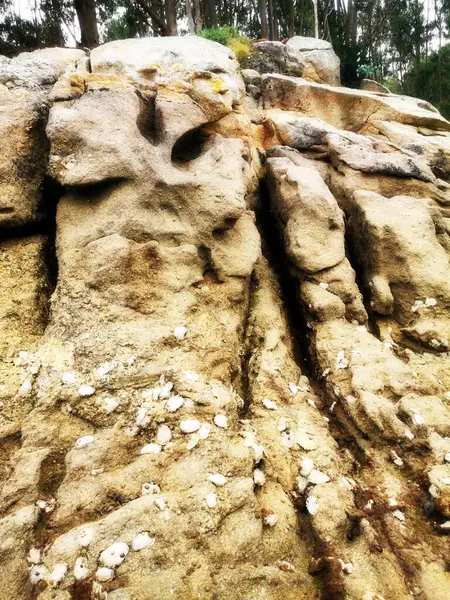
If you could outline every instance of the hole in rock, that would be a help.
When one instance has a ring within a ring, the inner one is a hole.
[[[42,195],[42,199],[40,205],[40,212],[42,216],[42,233],[46,235],[47,241],[45,249],[45,261],[47,269],[47,294],[49,299],[56,287],[58,276],[58,264],[56,252],[56,215],[58,202],[65,192],[65,188],[52,178],[46,177],[43,182]]]
[[[185,133],[177,140],[173,147],[171,157],[172,162],[181,165],[196,159],[201,155],[204,150],[205,144],[209,137],[210,136],[199,128],[196,128]]]
[[[137,126],[142,136],[150,142],[153,143],[157,140],[156,114],[156,93],[147,93],[145,94],[138,90],[134,91],[139,99],[140,108],[137,120]]]

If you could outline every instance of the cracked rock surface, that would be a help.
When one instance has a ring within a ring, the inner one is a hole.
[[[0,600],[259,600],[444,600],[449,597],[450,465],[450,123],[419,100],[319,84],[339,81],[330,50],[302,37],[281,50],[305,77],[243,72],[230,50],[200,37],[114,41],[92,51],[44,50],[0,61],[1,128],[4,142],[0,162],[0,279]],[[308,67],[325,51],[331,56],[326,76],[313,78]]]

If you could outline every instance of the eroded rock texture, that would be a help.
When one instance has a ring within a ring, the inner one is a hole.
[[[450,467],[449,178],[450,124],[425,103],[409,98],[321,85],[301,78],[246,71],[242,77],[235,58],[226,48],[198,37],[116,41],[91,51],[42,51],[0,63],[5,134],[2,163],[0,334],[0,512],[1,600],[72,600],[257,599],[445,600],[449,594]],[[305,42],[282,53],[321,51]]]

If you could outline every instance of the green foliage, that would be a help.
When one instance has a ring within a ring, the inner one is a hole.
[[[248,38],[241,36],[237,37],[233,37],[229,39],[226,45],[233,51],[236,57],[242,68],[245,68],[249,59],[254,52],[252,47],[251,42]]]
[[[428,101],[439,110],[444,117],[450,120],[450,44],[446,44],[437,52],[432,53],[427,59],[421,62],[418,71],[412,69],[405,74],[402,89],[403,93],[410,95],[415,95],[416,90],[420,89],[420,97]]]
[[[230,39],[239,37],[239,33],[236,28],[231,26],[226,25],[218,27],[210,28],[203,29],[196,34],[208,40],[214,41],[226,46]]]
[[[253,50],[251,44],[251,40],[244,36],[240,35],[237,29],[233,27],[225,25],[220,27],[203,29],[196,34],[199,36],[209,40],[217,42],[231,49],[235,54],[237,59],[243,68],[245,67],[248,60],[253,53]]]

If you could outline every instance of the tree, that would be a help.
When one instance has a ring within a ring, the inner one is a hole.
[[[81,44],[83,47],[92,48],[99,45],[99,36],[97,24],[96,9],[95,0],[74,0],[74,4],[78,19],[81,35]]]

